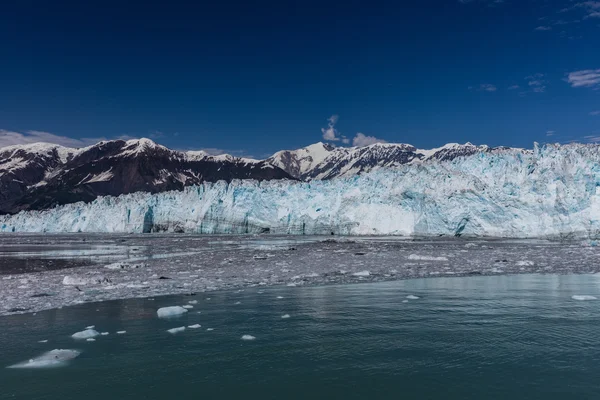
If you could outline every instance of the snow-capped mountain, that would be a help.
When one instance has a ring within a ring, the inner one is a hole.
[[[328,144],[318,143],[293,151],[280,151],[265,160],[234,157],[226,154],[214,156],[202,151],[183,152],[171,150],[148,139],[104,141],[90,147],[75,149],[41,143],[7,147],[0,149],[0,213],[13,213],[23,210],[38,210],[79,201],[89,202],[100,196],[110,195],[114,196],[137,192],[157,193],[220,180],[230,181],[237,179],[269,180],[274,179],[323,180],[358,175],[382,169],[394,169],[409,164],[446,161],[475,154],[502,151],[484,146],[450,144],[431,150],[421,150],[407,144],[380,143],[362,147],[336,147]]]
[[[91,201],[99,196],[110,195],[116,196],[140,191],[154,193],[172,190],[178,190],[207,181],[246,179],[266,180],[273,179],[293,179],[287,173],[267,162],[229,156],[211,156],[203,152],[182,152],[171,150],[147,139],[125,141],[119,140],[102,142],[82,149],[73,149],[41,143],[0,148],[0,213],[13,213],[21,210],[40,209],[81,201]]]
[[[335,147],[331,145],[322,143],[317,143],[299,150],[277,152],[266,161],[284,170],[294,177],[303,180],[311,180],[315,179],[324,180],[339,177],[356,175],[373,171],[382,168],[395,168],[402,165],[431,160],[446,161],[480,152],[488,152],[494,150],[487,146],[476,146],[469,143],[463,145],[457,144],[448,144],[442,147],[430,150],[421,150],[407,144],[379,143],[361,147]]]

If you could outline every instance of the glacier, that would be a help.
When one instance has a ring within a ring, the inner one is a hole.
[[[179,191],[155,194],[137,193],[115,197],[101,197],[90,203],[75,203],[43,211],[32,211],[0,216],[0,232],[111,232],[130,233],[175,232],[207,234],[244,234],[248,233],[366,235],[453,235],[526,238],[531,237],[600,238],[600,147],[596,145],[568,144],[536,146],[532,150],[500,149],[493,152],[482,152],[448,161],[435,161],[400,166],[392,169],[382,169],[362,175],[310,182],[237,180],[230,182],[206,183]]]

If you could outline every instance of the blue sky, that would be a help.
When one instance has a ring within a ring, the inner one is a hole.
[[[294,149],[328,138],[338,145],[364,144],[379,140],[408,143],[424,149],[452,142],[531,147],[534,142],[600,141],[600,1],[542,0],[440,0],[405,2],[385,1],[221,1],[209,2],[171,1],[119,2],[22,0],[0,4],[0,130],[0,146],[43,139],[77,147],[102,139],[148,137],[175,149],[209,149],[262,157],[282,148]]]

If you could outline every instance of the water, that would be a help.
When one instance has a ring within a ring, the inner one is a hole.
[[[600,301],[572,301],[573,294],[600,294],[600,278],[596,275],[522,275],[460,278],[438,278],[336,286],[256,289],[217,292],[193,296],[178,296],[93,303],[42,312],[0,318],[0,362],[7,366],[27,359],[54,348],[80,349],[82,354],[65,367],[48,369],[0,369],[0,398],[44,399],[181,398],[307,399],[311,398],[370,399],[530,399],[597,398],[600,394],[600,336],[597,331]],[[191,300],[199,301],[187,315],[177,320],[160,320],[155,316],[157,307],[186,304]],[[75,342],[69,335],[93,324],[98,331],[109,331],[111,335],[98,337],[96,342]],[[201,323],[202,328],[172,335],[165,331],[170,328]],[[256,336],[256,341],[241,341],[242,335]],[[115,335],[117,330],[127,330],[125,335]],[[409,295],[421,298],[404,302]]]

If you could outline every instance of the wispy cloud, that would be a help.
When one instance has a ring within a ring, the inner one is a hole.
[[[359,132],[360,133],[357,133],[352,142],[353,146],[366,146],[378,143],[388,143],[385,140],[377,138],[373,136],[368,136],[364,134]]]
[[[585,1],[581,2],[577,2],[572,6],[561,9],[558,13],[566,13],[575,10],[583,10],[584,14],[583,19],[600,18],[600,1]]]
[[[570,83],[572,87],[576,88],[581,87],[588,87],[595,88],[600,86],[600,68],[595,70],[585,70],[577,71],[569,73],[566,80]]]
[[[55,144],[63,146],[76,148],[88,146],[106,139],[104,138],[86,138],[76,139],[64,136],[56,135],[48,132],[31,130],[30,131],[20,132],[4,130],[0,129],[0,148],[8,146],[17,145],[28,144],[40,142]]]
[[[546,136],[554,136],[556,133],[557,132],[553,130],[549,130],[546,132]]]
[[[593,111],[589,113],[589,115],[594,116],[600,116],[600,110],[596,110],[598,111]]]
[[[342,140],[339,133],[335,127],[339,119],[339,115],[333,115],[328,118],[328,124],[327,128],[321,128],[323,139],[327,141],[338,141]]]
[[[526,80],[528,85],[532,92],[537,93],[541,93],[545,92],[547,82],[543,79],[545,74],[537,73],[530,76],[525,77],[525,81]]]
[[[583,141],[590,143],[596,143],[600,142],[600,135],[587,135],[589,136],[584,136]]]
[[[489,92],[493,92],[497,91],[497,87],[495,85],[491,84],[481,84],[478,86],[469,86],[468,90],[481,91]]]
[[[520,86],[518,85],[512,85],[508,87],[508,90],[516,90],[520,88]]]
[[[549,31],[553,29],[549,26],[539,26],[534,29],[536,31]]]

